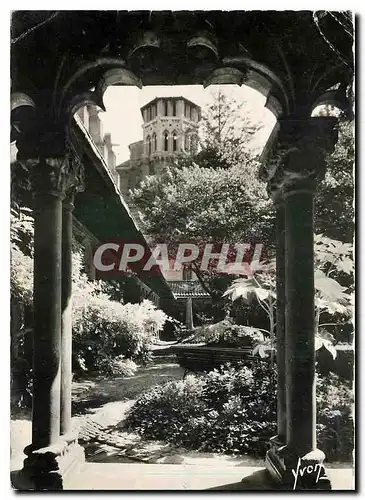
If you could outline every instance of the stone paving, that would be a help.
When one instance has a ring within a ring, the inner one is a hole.
[[[143,464],[86,463],[80,473],[69,481],[64,489],[73,490],[107,490],[162,491],[170,490],[177,491],[183,490],[198,491],[208,490],[227,491],[270,491],[280,489],[272,481],[267,471],[259,467],[226,467],[218,466],[154,464]],[[329,469],[328,474],[332,483],[332,490],[353,490],[353,474],[351,469]]]

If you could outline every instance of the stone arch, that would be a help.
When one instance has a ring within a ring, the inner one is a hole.
[[[344,113],[351,118],[353,116],[353,112],[351,100],[346,94],[346,90],[338,84],[327,90],[314,100],[311,107],[311,111],[312,115],[316,108],[320,106],[327,105],[333,106]]]
[[[330,68],[336,59],[330,51],[316,52],[322,40],[314,38],[310,14],[299,14],[306,19],[292,30],[297,14],[283,13],[282,22],[271,21],[272,15],[242,12],[238,25],[232,25],[230,13],[163,13],[145,12],[126,15],[118,11],[114,25],[109,13],[87,13],[88,19],[81,30],[74,30],[67,13],[62,15],[62,36],[54,38],[55,49],[51,54],[48,47],[44,50],[34,37],[34,31],[28,30],[29,43],[14,46],[17,64],[15,84],[23,88],[33,87],[40,95],[53,95],[42,107],[52,109],[47,118],[56,117],[69,118],[74,105],[75,110],[89,100],[102,108],[103,85],[99,81],[103,72],[105,84],[134,85],[138,82],[145,85],[187,83],[195,84],[232,83],[259,86],[266,97],[266,106],[279,116],[291,115],[294,107],[278,77],[267,68],[274,67],[287,83],[285,66],[272,42],[276,35],[282,38],[290,59],[303,64],[303,77],[297,85],[298,109],[308,111],[307,96],[312,89],[307,79],[316,78],[318,63]],[[288,436],[280,431],[271,444],[272,455],[267,456],[277,477],[285,476],[287,471],[280,463],[285,451],[304,450],[307,454],[312,448],[315,424],[312,418],[315,408],[311,396],[315,370],[307,373],[308,359],[313,359],[313,337],[300,337],[302,349],[294,349],[299,344],[295,334],[301,335],[302,320],[309,334],[314,329],[305,322],[312,317],[313,305],[306,299],[313,297],[312,279],[297,280],[297,268],[304,266],[303,277],[313,275],[313,265],[309,261],[313,242],[308,231],[302,231],[299,224],[295,224],[295,192],[286,198],[285,232],[293,249],[288,256],[282,251],[291,274],[285,278],[290,292],[301,289],[305,301],[304,305],[298,296],[286,306],[289,315],[281,314],[295,328],[287,328],[290,341],[285,343],[285,355],[291,364],[289,385],[277,384],[291,404],[280,425],[287,419]],[[55,444],[67,460],[70,468],[72,454],[63,440],[60,449],[55,437],[59,432],[59,425],[50,404],[53,388],[48,387],[41,398],[35,398],[37,412],[33,412],[33,437],[32,450]],[[52,305],[55,287],[60,292],[58,283],[49,272],[48,288],[35,287],[35,293],[45,301],[36,301],[38,313]],[[304,227],[310,228],[313,200],[299,191]],[[61,339],[50,321],[41,334],[51,348]],[[51,167],[64,151],[55,146],[53,128],[46,138],[50,145],[47,151],[52,153]],[[54,481],[62,482],[60,469],[48,471],[44,460],[37,471],[50,483],[50,471]],[[292,182],[299,170],[287,173],[279,169],[272,173],[278,178],[269,181],[276,186],[284,184],[282,175]],[[289,120],[285,129],[283,120],[283,138],[300,136],[301,127]],[[72,73],[68,87],[61,84],[78,61],[87,58],[96,59]],[[50,348],[47,368],[47,377],[52,377],[59,358]],[[329,82],[322,80],[316,89],[315,98],[331,86],[336,75],[332,75]],[[149,27],[154,26],[159,30],[162,24],[170,26],[165,38],[161,40]],[[62,229],[59,224],[56,232],[51,224],[59,220],[53,216],[45,229],[52,228],[48,235],[52,237]],[[308,28],[308,35],[302,40],[299,36],[303,26]],[[98,57],[102,53],[115,53],[118,57]],[[90,35],[93,29],[98,43],[93,45]],[[59,77],[53,70],[61,59]],[[61,458],[50,453],[52,463]],[[36,456],[31,454],[26,462],[31,463]],[[40,57],[46,64],[35,64]],[[35,379],[34,387],[40,387],[39,380]],[[287,465],[298,457],[290,456]],[[38,367],[44,361],[37,356]],[[313,456],[319,457],[318,450],[313,450]],[[266,67],[255,60],[266,61]],[[34,70],[30,76],[29,69],[33,64]],[[60,88],[64,98],[59,101]],[[15,21],[21,14],[14,12]],[[54,114],[53,98],[57,101]],[[296,256],[305,257],[296,262]],[[301,372],[310,375],[301,378]],[[284,294],[280,303],[286,302]],[[45,284],[38,278],[38,285]],[[24,30],[25,23],[19,23]],[[302,173],[308,177],[308,170]],[[57,260],[51,259],[52,266]],[[251,57],[249,49],[255,53]],[[53,293],[44,293],[44,289]]]
[[[131,85],[141,88],[145,85],[155,85],[152,73],[144,74],[151,53],[168,62],[168,54],[162,54],[160,48],[161,44],[158,36],[150,30],[145,30],[131,47],[126,60],[112,57],[98,58],[94,61],[83,65],[70,77],[62,89],[59,110],[61,114],[63,108],[67,115],[72,117],[79,107],[88,104],[95,104],[105,111],[103,96],[108,86],[115,85]],[[212,70],[208,76],[192,76],[192,81],[196,84],[201,84],[205,87],[215,84],[229,84],[246,85],[256,90],[266,97],[266,106],[278,118],[289,112],[289,101],[284,87],[281,81],[269,68],[249,57],[242,55],[222,58],[220,66],[218,62],[219,58],[217,46],[214,36],[208,33],[198,32],[187,41],[188,52],[193,55],[192,60],[196,68],[193,73],[200,74],[199,67],[205,61],[195,55],[208,52],[211,57]],[[86,89],[80,93],[80,80],[85,81],[85,77],[89,74],[98,74],[103,67],[107,70],[98,78],[94,90]],[[172,111],[171,99],[164,99],[162,108],[163,114],[168,117]],[[165,70],[161,69],[159,78],[164,79]],[[146,50],[149,55],[145,61]],[[72,92],[77,86],[78,92]],[[165,78],[169,80],[167,73]],[[141,61],[137,65],[136,61]]]
[[[19,92],[15,92],[11,94],[11,133],[10,142],[12,143],[18,139],[22,134],[25,129],[31,128],[33,120],[36,118],[36,105],[29,95],[24,93]]]
[[[68,90],[75,82],[77,74],[79,77],[91,69],[95,69],[107,62],[122,65],[122,61],[118,59],[112,59],[112,61],[101,59],[93,64],[85,65],[71,77],[64,87],[61,95],[60,106],[57,112],[62,113],[61,105],[64,105],[66,114],[70,119],[79,108],[88,104],[93,104],[98,106],[104,111],[106,110],[103,100],[104,93],[109,86],[117,85],[136,86],[141,89],[142,85],[141,80],[128,69],[124,67],[115,67],[104,72],[99,79],[96,86],[93,90],[86,90],[83,92],[74,94],[70,100],[64,104]]]
[[[227,65],[215,69],[204,81],[203,85],[205,88],[211,85],[228,84],[235,84],[239,86],[245,85],[262,94],[266,99],[265,107],[267,108],[278,118],[289,112],[289,100],[284,86],[278,77],[270,70],[265,66],[247,57],[241,56],[227,58],[222,61]]]

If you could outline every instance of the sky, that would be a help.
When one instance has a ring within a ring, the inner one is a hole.
[[[213,101],[212,92],[216,92],[218,89],[239,102],[243,100],[248,103],[242,110],[250,115],[251,120],[263,123],[263,127],[258,131],[255,140],[255,146],[258,150],[263,147],[275,123],[275,117],[268,109],[264,107],[266,98],[258,92],[246,86],[228,85],[213,85],[205,89],[199,85],[190,85],[188,86],[148,86],[141,89],[129,86],[119,86],[109,87],[104,94],[104,100],[106,111],[99,114],[103,127],[103,133],[110,132],[117,159],[117,165],[129,159],[128,145],[142,139],[142,117],[140,111],[141,107],[156,97],[183,96],[199,105],[203,109]]]

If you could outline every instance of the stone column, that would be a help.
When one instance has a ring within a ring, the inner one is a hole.
[[[278,227],[282,226],[285,216],[285,254],[284,261],[282,253],[277,255],[278,293],[278,352],[278,400],[281,404],[278,409],[278,431],[285,440],[285,445],[281,450],[281,458],[278,476],[290,489],[331,489],[322,464],[325,455],[316,448],[315,339],[314,304],[313,202],[316,182],[324,173],[324,158],[335,142],[334,126],[335,120],[328,118],[312,118],[304,120],[292,120],[282,121],[279,139],[281,143],[280,157],[271,176],[270,183],[278,198],[284,200],[284,207],[279,208],[277,215],[280,219]],[[285,384],[286,419],[282,418],[283,384]],[[281,301],[285,290],[285,329],[282,321],[283,305]],[[302,470],[306,467],[304,474],[295,479],[294,472],[298,467]],[[277,234],[277,245],[282,248],[282,235]],[[283,357],[285,357],[285,377],[282,369]],[[283,328],[285,332],[285,343],[283,344]],[[286,432],[283,425],[286,420]]]
[[[34,239],[34,309],[33,406],[32,429],[32,448],[37,449],[47,447],[55,443],[59,439],[60,425],[60,378],[61,374],[60,357],[61,325],[61,252],[62,230],[62,212],[64,159],[45,159],[34,166],[35,182]]]
[[[190,297],[189,296],[186,300],[186,327],[188,330],[192,330],[194,328],[193,321],[193,315],[192,302],[192,298]]]
[[[69,199],[65,201],[65,193],[80,180],[80,172],[75,172],[74,163],[67,156],[54,158],[45,157],[28,161],[34,175],[35,204],[34,215],[34,334],[32,443],[25,450],[27,457],[17,483],[18,489],[55,490],[63,489],[66,477],[84,458],[83,450],[77,443],[76,437],[60,435],[69,430],[71,421],[70,407],[71,399],[71,366],[70,362],[71,346],[71,315],[70,305],[67,299],[71,290],[71,213],[67,213]]]
[[[266,455],[266,463],[267,467],[271,473],[277,480],[281,480],[285,470],[285,466],[283,454],[286,448],[286,428],[287,424],[286,407],[286,380],[285,353],[286,349],[285,328],[285,309],[286,305],[285,290],[285,207],[283,201],[276,198],[277,192],[270,193],[274,200],[276,212],[275,221],[276,247],[276,311],[276,350],[277,372],[277,434],[270,439],[270,448]]]
[[[71,397],[72,375],[72,213],[74,206],[74,193],[71,191],[64,200],[62,206],[62,279],[61,308],[62,311],[61,324],[61,412],[60,431],[61,435],[69,435],[71,431]]]
[[[282,202],[277,202],[276,209],[276,292],[277,296],[276,307],[276,349],[278,390],[277,391],[277,410],[278,438],[283,445],[286,441],[286,402],[285,379],[285,304],[286,300],[285,295],[285,208]]]
[[[314,265],[313,242],[313,206],[314,184],[304,187],[299,183],[295,188],[286,193],[285,204],[286,234],[286,301],[287,305],[285,327],[288,334],[286,338],[286,395],[288,416],[287,423],[287,445],[300,458],[316,448],[315,425],[316,421],[315,390],[314,299]]]

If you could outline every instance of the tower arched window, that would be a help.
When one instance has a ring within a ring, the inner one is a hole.
[[[198,147],[198,142],[196,134],[193,134],[190,139],[190,149],[194,152],[196,152]]]
[[[184,147],[185,151],[189,151],[190,149],[190,135],[187,133],[186,132],[184,139]]]
[[[190,114],[190,108],[189,104],[185,102],[185,109],[184,111],[185,117],[189,118]]]
[[[168,116],[168,102],[169,101],[165,100],[164,105],[164,115],[167,116]]]
[[[176,102],[175,98],[172,102],[172,107],[173,113],[172,111],[173,116],[176,116]]]
[[[147,152],[149,156],[151,153],[151,137],[149,136],[148,135],[146,139],[147,147]]]
[[[155,132],[152,136],[152,150],[154,153],[157,149],[157,136]]]
[[[177,132],[175,131],[173,131],[172,136],[172,147],[173,151],[177,151]]]
[[[166,130],[163,134],[164,144],[164,151],[168,151],[169,149],[169,134]]]

